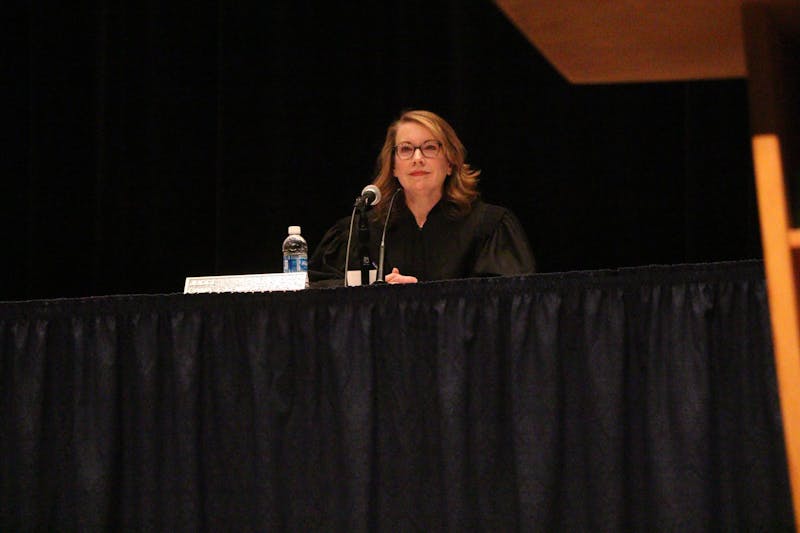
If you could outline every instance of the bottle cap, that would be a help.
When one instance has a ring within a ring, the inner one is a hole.
[[[301,233],[301,227],[299,226],[289,226],[288,229],[288,234],[291,235],[300,235]]]

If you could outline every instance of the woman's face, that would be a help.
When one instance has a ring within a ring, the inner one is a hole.
[[[415,149],[411,159],[402,159],[394,153],[394,173],[405,191],[405,195],[420,196],[441,196],[445,179],[451,171],[451,166],[447,160],[443,147],[439,145],[438,154],[434,157],[427,157],[422,153],[422,149]],[[439,141],[432,132],[427,128],[416,122],[403,122],[398,126],[395,142],[396,146],[407,142],[416,148],[425,145],[427,141]]]

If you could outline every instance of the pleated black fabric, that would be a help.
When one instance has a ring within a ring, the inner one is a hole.
[[[465,531],[649,531],[790,530],[793,526],[762,266],[758,261],[424,283],[416,285],[324,289],[272,294],[129,296],[0,304],[0,432],[0,530],[56,530]]]

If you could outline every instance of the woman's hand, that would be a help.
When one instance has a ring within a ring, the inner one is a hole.
[[[400,274],[399,269],[397,268],[393,268],[391,273],[387,274],[385,277],[385,281],[390,284],[411,283],[417,283],[418,279],[413,276],[407,276]]]

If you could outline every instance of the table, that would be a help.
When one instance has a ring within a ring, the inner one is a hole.
[[[681,265],[425,283],[416,285],[312,289],[295,293],[113,296],[0,304],[0,383],[0,529],[295,530],[618,530],[742,530],[792,527],[793,521],[776,386],[762,263],[748,262]]]

